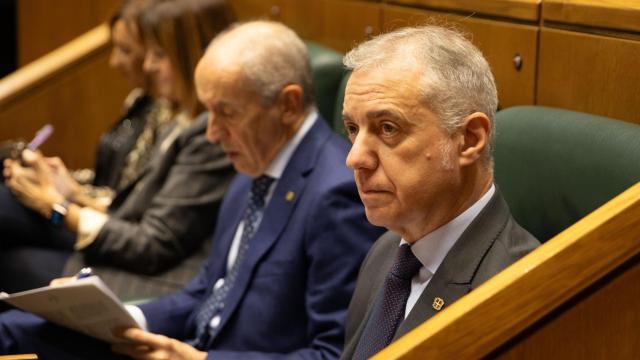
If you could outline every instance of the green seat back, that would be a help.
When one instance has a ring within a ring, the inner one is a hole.
[[[640,126],[598,116],[551,108],[531,106],[522,106],[499,111],[496,117],[496,132],[494,156],[496,181],[508,203],[515,218],[521,225],[542,241],[546,241],[640,180]]]
[[[309,53],[313,77],[316,104],[321,115],[328,121],[331,126],[334,122],[334,118],[336,102],[336,97],[344,72],[342,62],[342,55],[333,50],[310,41],[305,41]]]
[[[346,136],[346,132],[344,126],[342,118],[342,112],[346,86],[352,72],[347,71],[344,75],[339,86],[336,98],[336,102],[334,118],[334,122],[332,123],[332,127],[335,132],[341,135]]]

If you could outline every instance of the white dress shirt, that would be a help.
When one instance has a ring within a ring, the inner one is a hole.
[[[446,224],[426,235],[417,241],[411,246],[411,250],[423,266],[416,275],[412,278],[411,291],[405,309],[405,318],[406,318],[429,283],[431,279],[443,261],[447,254],[470,224],[487,204],[495,192],[495,185],[492,184],[491,188],[476,202],[462,213]],[[403,238],[399,245],[407,243]]]

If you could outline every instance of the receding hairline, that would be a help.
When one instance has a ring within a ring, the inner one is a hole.
[[[239,23],[235,24],[214,38],[209,45],[206,50],[203,58],[214,59],[222,66],[227,65],[223,63],[238,63],[256,54],[259,50],[263,50],[268,47],[266,39],[270,36],[278,36],[284,34],[288,34],[292,31],[283,25],[275,22],[265,21],[251,21],[253,22]]]

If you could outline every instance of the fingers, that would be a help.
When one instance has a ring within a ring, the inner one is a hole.
[[[171,339],[163,335],[154,334],[135,328],[128,328],[121,332],[121,337],[129,340],[135,343],[147,345],[154,348],[166,348],[170,347]]]
[[[31,166],[35,164],[40,154],[39,152],[35,152],[28,149],[26,149],[22,151],[21,156],[24,163],[29,165]]]
[[[51,286],[62,285],[75,281],[76,276],[72,276],[68,277],[65,277],[53,279],[50,283]]]
[[[35,171],[39,181],[44,184],[48,183],[49,179],[49,169],[42,155],[39,151],[32,151],[25,149],[22,154],[23,159],[25,163],[31,166]]]
[[[175,345],[180,343],[178,341],[165,336],[151,333],[135,328],[129,328],[114,332],[117,336],[121,337],[134,343],[135,344],[119,344],[112,347],[113,351],[138,359],[146,359],[150,360],[157,359],[165,359],[176,358],[170,354],[175,354]]]
[[[57,167],[64,166],[63,162],[62,161],[59,157],[55,156],[57,157],[44,157],[45,162],[49,165],[53,167]]]
[[[112,346],[112,351],[120,354],[128,356],[135,359],[152,359],[151,357],[154,350],[145,345],[129,344],[117,344]]]

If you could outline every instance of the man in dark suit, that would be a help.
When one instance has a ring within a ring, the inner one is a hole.
[[[539,242],[514,221],[505,202],[494,184],[490,144],[497,98],[493,76],[483,56],[469,41],[454,31],[432,26],[406,28],[373,39],[352,50],[345,58],[345,65],[353,71],[346,88],[343,115],[346,130],[353,144],[346,163],[354,170],[357,186],[370,222],[392,230],[375,243],[361,267],[357,287],[349,308],[344,359],[365,359],[372,356],[397,338],[428,319],[537,246]]]
[[[198,66],[195,77],[199,97],[209,112],[208,139],[219,143],[239,174],[230,186],[220,209],[211,255],[200,273],[183,291],[130,310],[146,330],[126,329],[120,335],[132,343],[114,346],[114,351],[137,358],[205,359],[259,359],[288,358],[323,359],[337,358],[341,352],[348,302],[353,291],[358,268],[373,241],[383,231],[367,222],[351,173],[344,164],[349,144],[333,133],[314,108],[309,61],[304,44],[294,33],[283,25],[267,22],[255,22],[241,25],[216,37]],[[37,321],[35,317],[13,311],[0,317],[0,351],[36,352],[44,358],[115,358],[105,345],[89,339],[70,341],[83,336]],[[48,344],[47,336],[63,336],[64,341]]]

